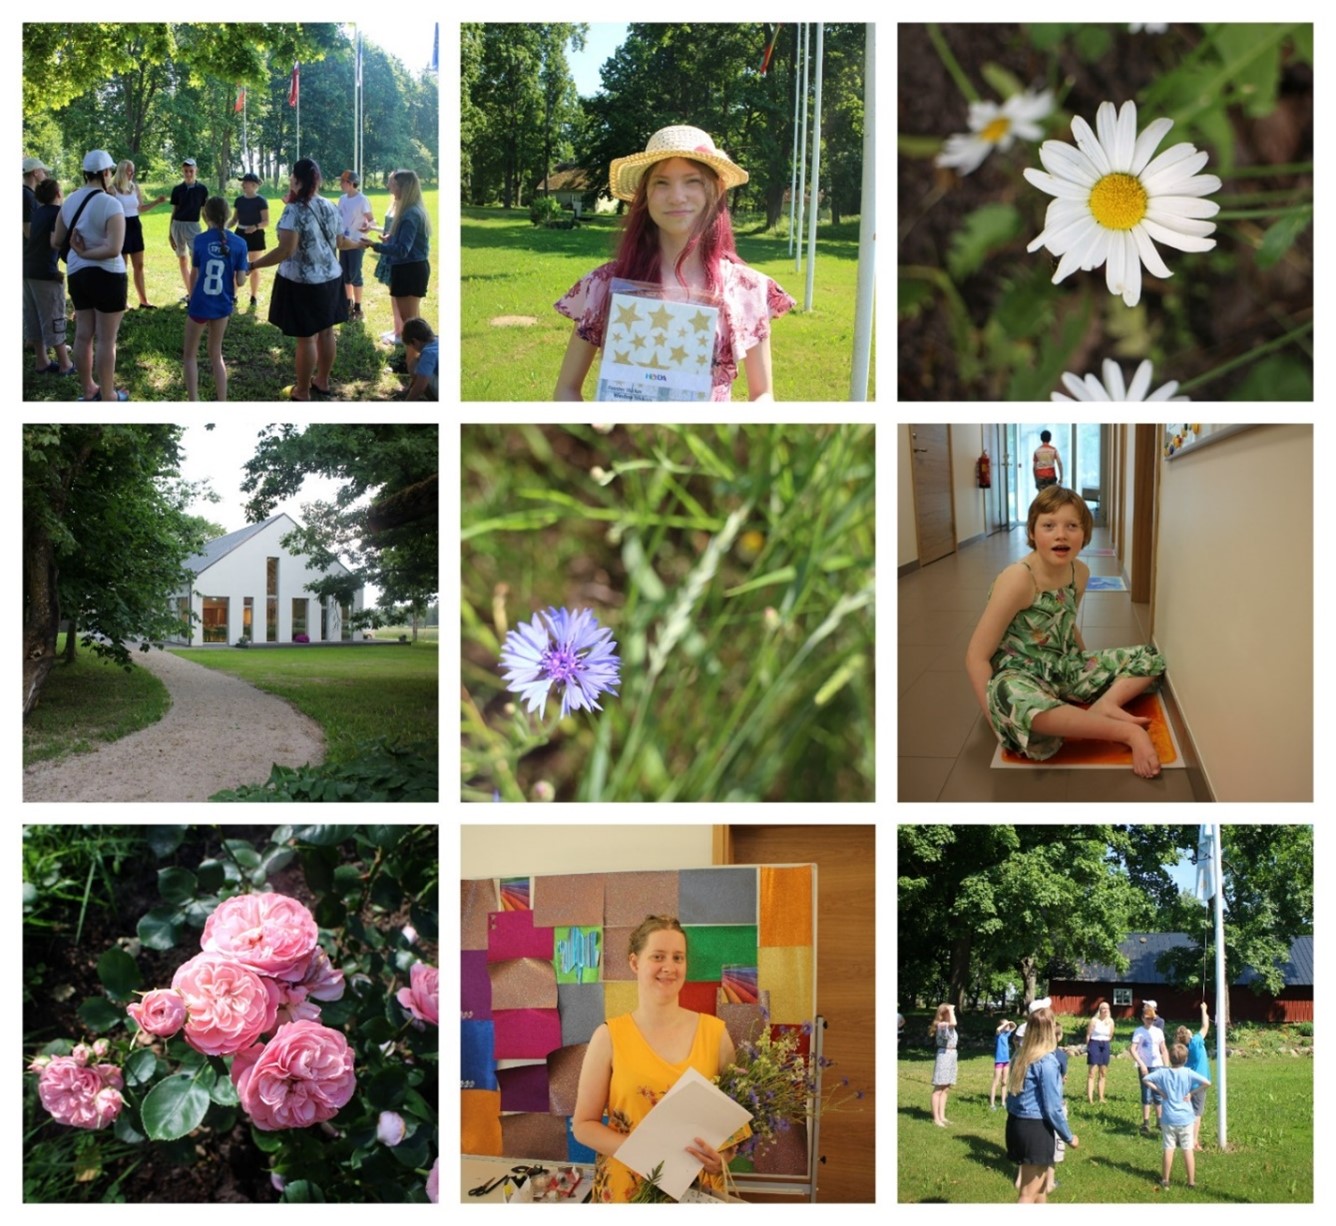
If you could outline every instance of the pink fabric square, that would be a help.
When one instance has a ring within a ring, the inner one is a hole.
[[[494,1059],[545,1059],[550,1052],[562,1046],[560,1015],[557,1009],[513,1009],[493,1011],[494,1041]]]
[[[533,913],[529,911],[489,912],[488,919],[488,962],[495,962],[521,958],[536,958],[551,962],[554,955],[553,928],[536,928],[533,923]]]

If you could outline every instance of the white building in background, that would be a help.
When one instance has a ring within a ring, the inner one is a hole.
[[[190,590],[178,593],[174,600],[183,622],[181,636],[171,641],[183,644],[235,644],[244,634],[255,643],[293,643],[295,635],[306,634],[310,642],[362,640],[363,633],[348,629],[349,616],[363,607],[363,589],[356,590],[351,602],[340,603],[332,597],[323,600],[307,589],[309,584],[331,573],[352,574],[336,561],[337,572],[319,571],[303,556],[291,552],[280,544],[280,539],[299,526],[289,515],[283,513],[208,542],[200,553],[189,557],[184,564],[195,573]],[[191,610],[198,616],[198,622],[186,618]]]

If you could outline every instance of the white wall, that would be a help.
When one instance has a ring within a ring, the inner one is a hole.
[[[195,577],[193,585],[193,610],[202,617],[204,596],[229,598],[229,643],[235,643],[243,634],[244,597],[253,597],[253,637],[255,642],[266,642],[267,558],[278,557],[278,642],[290,642],[292,635],[292,601],[305,596],[307,600],[307,633],[313,642],[321,640],[321,601],[308,591],[307,585],[323,576],[324,572],[313,569],[305,557],[291,552],[278,542],[298,525],[284,514]],[[362,594],[359,590],[353,601],[354,611],[362,608]],[[194,643],[202,642],[200,627],[196,622]],[[329,638],[339,638],[331,624]],[[352,637],[359,639],[364,636],[358,630]]]
[[[956,523],[957,545],[985,534],[985,491],[977,486],[975,465],[984,447],[984,427],[978,424],[951,425],[953,470],[952,476]]]
[[[620,824],[589,826],[555,825],[492,825],[483,826],[461,825],[461,879],[538,874],[658,870],[667,867],[681,869],[713,866],[713,827],[709,825],[683,825],[661,826]]]
[[[909,426],[901,423],[896,430],[898,472],[897,495],[897,566],[917,561],[917,546],[913,492],[912,455],[912,445]]]
[[[1123,498],[1120,509],[1121,530],[1120,537],[1122,553],[1119,559],[1123,577],[1130,585],[1134,550],[1134,537],[1133,530],[1136,468],[1135,463],[1135,427],[1129,423],[1122,432],[1124,439],[1123,470],[1124,475]]]
[[[1154,637],[1167,660],[1168,675],[1217,801],[1309,801],[1313,794],[1313,442],[1311,425],[1260,426],[1162,464]]]

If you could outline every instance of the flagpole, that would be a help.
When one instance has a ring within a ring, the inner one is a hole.
[[[813,100],[812,170],[811,175],[811,203],[809,212],[805,295],[803,312],[811,311],[814,291],[815,244],[819,209],[819,184],[824,23],[818,22],[817,29],[815,76]]]
[[[796,242],[795,224],[798,183],[798,147],[800,126],[799,109],[801,92],[799,84],[802,55],[802,23],[796,23],[793,27],[795,31],[795,53],[793,63],[794,94],[793,135],[789,229],[789,255],[794,253]]]
[[[864,137],[860,211],[860,234],[853,360],[850,394],[850,401],[866,401],[869,375],[875,279],[876,238],[875,179],[875,24],[868,22],[865,31]]]
[[[1214,900],[1215,916],[1216,976],[1217,983],[1216,1008],[1217,1074],[1218,1080],[1218,1143],[1223,1153],[1227,1138],[1227,1069],[1225,1033],[1228,1014],[1228,986],[1225,969],[1225,947],[1223,913],[1223,879],[1222,856],[1223,826],[1216,825],[1212,849],[1212,861],[1215,890]]]
[[[804,36],[804,47],[802,85],[802,105],[799,184],[798,217],[797,229],[798,243],[795,253],[795,273],[801,270],[803,235],[804,207],[805,199],[803,193],[805,187],[806,169],[806,143],[808,108],[808,78],[811,51],[810,32],[810,23],[803,23]]]

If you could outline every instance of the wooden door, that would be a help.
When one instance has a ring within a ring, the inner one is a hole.
[[[954,552],[956,547],[951,482],[951,451],[948,425],[909,425],[911,446],[917,545],[919,566],[924,566]]]
[[[850,1090],[866,1090],[864,1099],[822,1116],[818,1152],[826,1162],[817,1161],[818,1200],[825,1202],[868,1203],[876,1200],[875,1075],[876,1071],[875,946],[875,827],[871,825],[830,826],[736,825],[728,828],[723,862],[741,864],[817,863],[818,871],[816,972],[818,1007],[828,1024],[824,1035],[825,1055],[836,1062],[825,1073],[826,1095],[847,1076]],[[748,1196],[748,1200],[792,1203],[792,1198]]]

